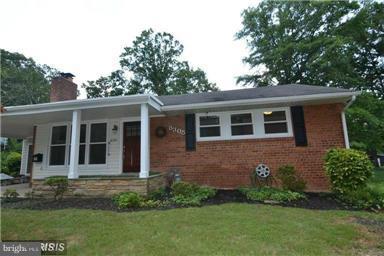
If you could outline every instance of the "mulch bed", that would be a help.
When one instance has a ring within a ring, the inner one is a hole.
[[[32,199],[19,198],[9,202],[2,201],[2,207],[5,208],[42,210],[52,210],[72,208],[83,209],[108,210],[115,211],[132,211],[155,210],[162,210],[180,208],[179,206],[173,205],[160,208],[134,208],[121,210],[117,208],[110,198],[67,198],[57,201],[50,199],[44,199],[40,198]],[[281,206],[321,210],[334,210],[349,209],[348,207],[338,201],[330,193],[306,193],[307,199],[298,201],[280,204],[276,204]],[[238,191],[234,190],[219,190],[216,195],[216,196],[204,202],[203,205],[215,205],[232,202],[256,204],[267,204],[265,203],[248,201],[245,196]]]

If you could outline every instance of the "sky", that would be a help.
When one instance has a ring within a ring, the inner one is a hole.
[[[130,46],[133,40],[145,29],[152,28],[157,32],[169,32],[185,46],[182,60],[186,60],[195,68],[199,67],[205,71],[210,81],[216,83],[221,90],[241,88],[235,81],[237,76],[247,73],[250,69],[242,62],[242,58],[248,54],[248,50],[244,41],[235,40],[235,33],[241,29],[241,11],[250,6],[256,6],[259,1],[239,0],[220,1],[216,0],[191,0],[187,1],[165,0],[138,0],[134,1],[124,0],[1,0],[0,5],[1,14],[0,19],[1,28],[0,33],[0,48],[13,52],[18,52],[32,58],[40,64],[46,64],[61,71],[72,73],[76,76],[74,80],[79,86],[88,80],[94,80],[119,68],[119,56],[122,52],[124,47]],[[86,98],[85,93],[82,89],[80,98]]]

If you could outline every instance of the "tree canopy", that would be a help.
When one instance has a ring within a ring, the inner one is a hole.
[[[384,101],[380,100],[370,93],[364,93],[359,95],[353,105],[346,112],[349,137],[352,147],[369,152],[372,156],[377,152],[384,151]]]
[[[3,49],[0,49],[1,53],[1,68],[0,72],[1,86],[1,103],[5,106],[21,105],[43,103],[49,101],[50,84],[50,80],[58,71],[46,65],[37,64],[32,58],[26,58],[23,54],[9,52]]]
[[[384,98],[384,3],[368,1],[263,1],[256,7],[250,7],[242,12],[243,28],[236,34],[237,38],[246,40],[250,53],[242,60],[250,66],[252,73],[238,77],[237,83],[259,86],[276,85],[294,83],[362,89],[370,91]]]
[[[180,61],[184,46],[169,33],[156,33],[151,29],[144,31],[135,39],[130,47],[126,47],[120,57],[120,63],[121,69],[113,72],[108,76],[99,78],[95,81],[89,81],[82,86],[86,89],[88,98],[103,97],[122,95],[146,93],[150,92],[159,95],[164,95],[181,94],[194,92],[217,91],[216,85],[208,81],[205,72],[200,69],[195,69],[191,68],[187,61]]]

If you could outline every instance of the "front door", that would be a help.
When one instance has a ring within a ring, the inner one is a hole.
[[[128,122],[124,124],[124,131],[123,158],[123,172],[139,172],[140,170],[140,122]]]

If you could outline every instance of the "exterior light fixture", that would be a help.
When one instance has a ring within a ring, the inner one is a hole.
[[[118,130],[118,126],[116,125],[114,125],[112,129],[112,130],[115,134]]]
[[[268,115],[272,114],[272,111],[267,111],[263,112],[264,115]]]

